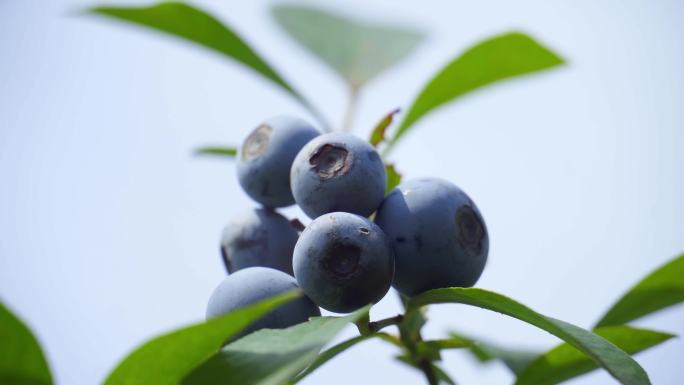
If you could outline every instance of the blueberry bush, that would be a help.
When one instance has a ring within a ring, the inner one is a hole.
[[[367,140],[351,133],[359,92],[372,79],[413,52],[424,39],[423,33],[398,26],[378,25],[357,21],[317,8],[284,4],[272,6],[272,15],[282,30],[339,75],[350,91],[349,109],[342,123],[332,126],[311,101],[302,95],[232,29],[208,13],[184,3],[167,2],[143,7],[98,6],[88,13],[156,30],[208,49],[242,65],[300,103],[309,112],[309,117],[265,116],[239,146],[202,147],[196,153],[234,159],[241,188],[256,204],[226,226],[219,246],[227,274],[208,300],[206,321],[164,334],[144,343],[123,359],[105,379],[104,385],[295,384],[346,349],[370,339],[378,339],[396,347],[398,361],[422,372],[428,384],[456,384],[441,367],[441,352],[446,349],[464,349],[482,362],[500,360],[513,372],[516,385],[556,384],[599,368],[608,372],[617,382],[630,385],[650,385],[648,374],[631,356],[673,338],[672,334],[630,326],[630,322],[684,301],[684,254],[677,256],[636,284],[587,329],[547,316],[503,295],[473,287],[486,266],[490,242],[485,220],[472,198],[451,182],[435,177],[403,181],[394,164],[387,163],[387,155],[426,115],[458,99],[494,83],[563,66],[564,59],[525,33],[512,32],[494,36],[471,46],[440,69],[405,110],[382,111]],[[420,331],[427,321],[425,306],[442,304],[462,304],[497,312],[530,324],[559,338],[563,343],[544,352],[522,351],[474,339],[454,331],[440,339],[424,339]],[[0,305],[0,384],[50,385],[53,381],[46,359],[28,328],[6,308]],[[371,321],[368,310],[393,289],[402,299],[403,312],[393,317]],[[311,220],[287,219],[275,209],[296,204]],[[351,323],[357,327],[359,335],[331,346],[338,333]],[[347,315],[321,317],[320,308]]]

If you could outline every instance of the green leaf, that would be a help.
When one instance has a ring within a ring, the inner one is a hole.
[[[276,330],[261,330],[232,343],[223,348],[221,352],[196,369],[183,381],[183,385],[209,385],[213,384],[228,385],[232,384],[241,385],[257,384],[262,385],[279,385],[291,379],[315,360],[320,350],[327,344],[346,326],[368,313],[369,305],[345,317],[324,317],[314,318],[307,322],[286,329]]]
[[[299,291],[295,290],[229,313],[225,315],[208,321],[183,328],[148,341],[127,356],[113,371],[105,381],[105,385],[176,385],[189,373],[198,366],[216,354],[223,344],[250,324],[277,307],[301,295]]]
[[[39,343],[27,327],[0,302],[0,384],[25,385],[52,385],[52,380],[49,368]]]
[[[195,155],[212,155],[225,156],[234,158],[237,154],[237,148],[233,147],[202,147],[195,150]]]
[[[287,384],[294,384],[300,381],[321,366],[341,353],[359,343],[375,336],[371,335],[368,335],[366,336],[357,336],[342,342],[320,353],[316,359],[302,372],[297,375],[294,380]]]
[[[354,89],[358,89],[385,70],[409,55],[424,39],[423,34],[413,30],[397,26],[371,24],[333,14],[318,8],[296,5],[279,4],[272,7],[273,15],[278,24],[293,38],[337,72]]]
[[[598,323],[596,327],[624,324],[657,311],[680,303],[684,301],[684,253],[683,253],[650,274],[625,294],[618,302],[614,304]]]
[[[412,311],[417,311],[420,306],[441,303],[462,303],[501,313],[528,323],[546,331],[558,337],[581,351],[605,369],[614,377],[624,385],[638,385],[651,384],[644,369],[626,353],[600,336],[566,322],[542,315],[523,305],[505,296],[485,290],[473,288],[447,288],[432,290],[418,295],[410,300],[409,307]]]
[[[470,337],[466,337],[456,333],[450,333],[451,336],[467,341],[471,341],[471,345],[468,350],[476,359],[482,363],[486,363],[495,360],[500,360],[515,374],[520,373],[531,362],[539,357],[540,352],[516,349],[506,348],[476,339]]]
[[[550,350],[533,361],[517,378],[516,385],[553,385],[589,372],[599,367],[584,354],[565,342]],[[595,329],[594,332],[617,346],[629,354],[635,354],[673,338],[671,334],[648,330],[634,328],[626,326],[612,326]]]
[[[393,164],[386,164],[386,173],[387,177],[386,190],[385,195],[389,194],[393,189],[401,183],[402,175],[398,173]]]
[[[89,9],[91,13],[107,16],[157,30],[194,43],[214,51],[238,62],[254,71],[270,81],[292,96],[306,108],[326,127],[328,126],[317,110],[300,94],[289,84],[237,34],[210,14],[184,3],[176,2],[163,2],[155,5],[138,7],[106,6],[99,6]]]
[[[414,102],[392,139],[391,145],[397,142],[414,124],[436,108],[461,97],[480,88],[502,80],[552,68],[564,63],[563,59],[528,36],[521,33],[513,32],[491,38],[471,47],[444,67],[424,88]]]
[[[394,116],[400,112],[399,107],[386,115],[378,122],[373,130],[369,139],[369,143],[373,146],[376,147],[385,140],[385,134],[386,130],[391,124],[393,122]]]

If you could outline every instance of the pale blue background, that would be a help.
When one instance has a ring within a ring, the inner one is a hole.
[[[253,205],[239,189],[231,161],[192,158],[191,149],[207,143],[237,143],[262,119],[279,114],[308,115],[286,95],[236,65],[210,53],[144,30],[78,14],[88,0],[0,0],[0,297],[29,322],[44,345],[59,385],[96,384],[134,345],[162,331],[202,319],[207,298],[223,274],[216,245],[221,228],[230,217]],[[422,85],[442,64],[476,40],[514,28],[532,33],[570,60],[568,68],[488,89],[428,116],[392,156],[407,177],[437,175],[454,181],[476,199],[492,232],[490,262],[478,286],[505,293],[544,313],[588,327],[613,300],[647,272],[684,249],[684,44],[684,1],[425,1],[411,2],[353,0],[343,10],[368,17],[411,22],[433,36],[412,58],[371,84],[364,94],[355,129],[364,136],[381,115],[397,106],[407,106]],[[201,3],[241,32],[332,119],[340,121],[346,95],[337,77],[284,37],[267,15],[268,1],[208,1]],[[423,384],[420,374],[393,362],[394,348],[370,341],[349,351],[304,382],[310,384]],[[487,311],[453,305],[433,308],[427,334],[436,337],[451,327],[500,342],[535,348],[552,346],[555,338],[532,327]],[[656,384],[681,384],[684,343],[679,339],[638,357]],[[460,384],[509,384],[512,376],[498,363],[483,370],[462,352],[447,353],[445,367]],[[640,320],[640,325],[684,334],[684,307]],[[396,314],[399,305],[392,294],[374,310],[373,318]],[[596,373],[573,382],[577,384],[613,383],[605,373]],[[339,2],[325,2],[339,9]]]

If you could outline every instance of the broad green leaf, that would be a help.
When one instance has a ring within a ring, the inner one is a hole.
[[[386,186],[386,190],[385,195],[389,194],[393,189],[401,183],[402,175],[398,173],[393,164],[387,164],[386,167],[387,182]]]
[[[513,32],[491,38],[471,47],[444,67],[424,88],[415,100],[395,134],[390,144],[394,144],[407,133],[412,126],[430,112],[445,104],[483,87],[502,80],[552,68],[564,63],[563,59],[527,35],[517,32]]]
[[[650,274],[625,294],[602,318],[598,323],[596,327],[624,324],[657,311],[680,303],[684,301],[684,253],[683,253]]]
[[[177,330],[148,341],[127,356],[113,371],[105,381],[105,385],[177,385],[189,373],[198,366],[218,353],[223,344],[250,324],[275,308],[301,295],[302,294],[295,290],[235,311],[214,319]]]
[[[627,385],[643,385],[651,383],[644,369],[626,353],[605,339],[584,329],[556,319],[542,315],[523,305],[505,296],[485,290],[473,288],[447,288],[432,290],[418,295],[410,300],[409,308],[416,312],[418,307],[438,303],[462,303],[501,313],[528,323],[546,331],[558,337],[581,351],[606,370],[621,383]]]
[[[49,368],[39,343],[27,327],[0,302],[0,384],[25,385],[52,385],[52,380]]]
[[[278,4],[272,7],[273,15],[278,24],[293,38],[328,65],[347,81],[352,89],[358,89],[370,80],[394,64],[408,56],[424,39],[423,34],[414,30],[396,26],[373,24],[350,19],[318,8],[299,5]]]
[[[319,317],[287,329],[258,331],[224,347],[221,352],[196,369],[183,381],[183,385],[232,385],[249,385],[253,384],[266,385],[279,385],[290,380],[314,361],[323,347],[327,344],[346,326],[368,313],[369,305],[345,317]]]
[[[195,155],[212,155],[225,156],[233,158],[237,155],[237,148],[233,147],[203,147],[195,150]]]
[[[386,139],[385,136],[386,129],[390,126],[394,119],[395,115],[399,113],[401,109],[397,108],[386,115],[377,123],[375,127],[372,131],[369,139],[369,143],[373,146],[376,147],[382,142]]]
[[[468,350],[477,360],[483,363],[489,362],[493,360],[500,360],[515,374],[520,373],[531,362],[538,358],[541,352],[525,350],[506,348],[476,339],[460,335],[456,333],[450,333],[451,336],[472,342]]]
[[[365,336],[357,336],[342,342],[320,353],[314,361],[302,372],[297,375],[294,380],[287,384],[294,384],[300,381],[305,377],[324,364],[346,350],[361,342],[374,337],[373,335],[369,335]]]
[[[182,2],[163,2],[155,5],[130,7],[118,6],[99,6],[89,9],[91,13],[107,16],[157,30],[197,44],[230,58],[251,69],[278,86],[298,101],[305,107],[319,120],[321,124],[327,127],[326,123],[317,110],[299,93],[289,84],[237,34],[210,14]]]
[[[599,367],[584,354],[565,342],[550,350],[528,365],[526,369],[518,375],[515,385],[553,385],[589,372]],[[617,346],[626,352],[632,355],[664,342],[675,336],[669,334],[650,330],[638,329],[626,326],[611,326],[595,329],[594,332]]]

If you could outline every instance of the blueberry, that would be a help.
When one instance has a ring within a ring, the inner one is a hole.
[[[366,218],[350,213],[336,212],[323,215],[311,222],[302,233],[295,247],[293,259],[294,274],[301,288],[315,303],[327,310],[340,313],[350,312],[368,304],[378,302],[390,288],[394,271],[394,259],[389,240],[380,228]]]
[[[225,227],[221,241],[221,251],[224,263],[229,273],[248,267],[257,266],[274,268],[292,275],[292,254],[299,235],[286,218],[276,212],[269,209],[252,209],[242,216]]]
[[[478,209],[470,198],[461,190],[450,182],[436,178],[424,178],[403,182],[388,195],[376,213],[375,221],[385,232],[392,242],[396,261],[396,270],[393,286],[401,293],[410,296],[432,289],[447,287],[469,287],[475,284],[482,272],[486,263],[489,245],[488,233],[483,219]]]
[[[239,271],[226,277],[214,291],[209,300],[206,314],[207,320],[291,290],[298,288],[296,281],[293,277],[280,271],[263,267],[251,267]],[[320,316],[320,309],[308,298],[303,296],[277,308],[252,324],[239,335],[242,336],[263,328],[286,328],[306,321],[311,317]]]
[[[307,122],[296,118],[282,116],[270,119],[263,123],[253,130],[245,140],[238,153],[237,168],[239,181],[244,190],[251,198],[265,206],[271,208],[289,206],[295,202],[290,188],[289,175],[293,160],[302,147],[313,138],[321,134]]]
[[[384,164],[374,148],[364,141],[350,134],[338,133],[328,133],[315,138],[305,145],[295,159],[292,168],[290,178],[293,194],[298,205],[309,217],[314,218],[329,212],[339,211],[368,216],[376,210],[384,196],[386,184],[386,174]]]

